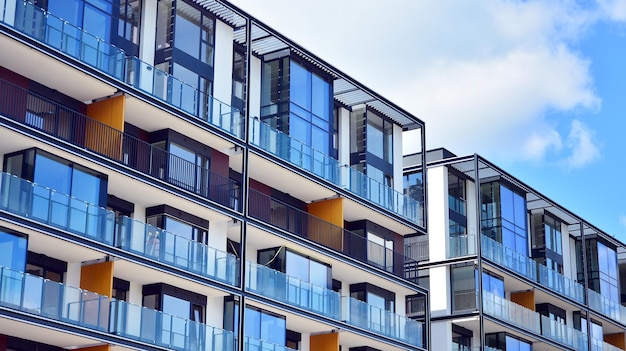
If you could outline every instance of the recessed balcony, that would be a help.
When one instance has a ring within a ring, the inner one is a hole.
[[[0,22],[5,25],[47,46],[87,65],[119,81],[129,85],[161,101],[233,136],[242,139],[245,121],[238,110],[160,70],[132,56],[127,56],[123,50],[111,44],[28,2],[3,2],[3,8],[0,8]]]
[[[115,246],[131,253],[235,286],[239,284],[239,261],[235,256],[190,239],[127,217],[115,218],[114,212],[88,203],[6,173],[0,173],[0,209],[56,228],[88,239],[97,241],[109,246]]]
[[[108,159],[165,182],[230,208],[239,210],[239,183],[170,153],[160,148],[105,124],[46,99],[8,82],[0,80],[0,114],[14,121],[36,129],[42,132],[98,154]]]
[[[423,227],[423,220],[422,215],[423,209],[419,202],[399,192],[388,186],[374,180],[363,173],[353,168],[340,165],[339,161],[330,156],[326,155],[257,119],[249,118],[250,143],[261,149],[302,169],[309,173],[344,189],[357,196],[374,203],[381,207],[417,224]]]

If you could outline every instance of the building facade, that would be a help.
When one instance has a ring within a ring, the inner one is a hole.
[[[405,194],[401,144],[403,130],[418,130],[424,148],[425,123],[224,0],[0,0],[0,193],[0,350],[329,350],[421,350],[430,349],[429,295],[419,284],[418,262],[406,256],[405,237],[426,236],[426,204],[422,176],[412,179],[415,191]]]
[[[431,335],[439,341],[432,344],[432,351],[455,350],[606,350],[625,350],[626,310],[624,306],[624,273],[626,269],[623,254],[625,245],[549,199],[478,155],[458,157],[444,148],[426,152],[429,244],[426,257],[420,257],[419,279],[430,291]],[[407,155],[405,159],[405,178],[423,173],[422,155]],[[424,242],[418,238],[411,240],[418,244]]]

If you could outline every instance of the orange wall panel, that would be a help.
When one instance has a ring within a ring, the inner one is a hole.
[[[81,271],[80,288],[103,295],[110,297],[112,296],[113,282],[113,262],[107,261],[109,262],[104,262],[90,265],[82,266]]]
[[[121,160],[122,137],[121,133],[124,128],[125,96],[121,95],[93,103],[87,106],[87,116],[96,121],[87,121],[85,128],[85,146],[93,151],[115,159]]]
[[[313,335],[310,336],[310,350],[321,351],[339,351],[339,333],[334,332],[332,333]]]
[[[308,213],[323,220],[325,222],[312,220],[308,220],[308,238],[314,241],[339,251],[343,250],[343,225],[344,221],[343,206],[343,198],[336,198],[312,203],[308,205]],[[326,222],[331,223],[334,226],[329,226]]]
[[[604,337],[604,341],[607,343],[619,348],[623,350],[626,350],[626,342],[625,333],[617,333],[613,334],[605,334]]]
[[[529,309],[535,311],[535,302],[534,291],[525,291],[523,292],[512,292],[510,295],[510,299],[511,301]]]

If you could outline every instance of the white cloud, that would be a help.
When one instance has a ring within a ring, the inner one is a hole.
[[[578,120],[573,120],[571,124],[571,129],[567,141],[567,146],[572,152],[570,156],[565,160],[566,164],[569,168],[580,168],[598,159],[601,155],[599,146],[596,143],[594,139],[594,132],[581,122]]]
[[[604,16],[606,16],[609,20],[620,21],[626,21],[626,1],[622,0],[598,0],[599,4]]]
[[[580,167],[596,159],[600,153],[591,133],[579,122],[573,123],[570,135],[560,135],[554,126],[571,124],[568,112],[598,112],[602,101],[595,91],[590,62],[576,50],[575,43],[598,21],[607,19],[610,10],[612,20],[620,18],[624,0],[602,0],[599,5],[580,6],[576,0],[525,1],[453,0],[413,1],[389,0],[382,7],[379,2],[358,0],[325,0],[307,1],[273,0],[255,1],[233,0],[237,4],[327,61],[416,115],[426,122],[426,140],[428,148],[445,147],[458,154],[480,153],[496,162],[510,161],[567,159],[570,167]]]

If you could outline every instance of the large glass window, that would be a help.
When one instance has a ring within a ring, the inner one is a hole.
[[[332,286],[332,275],[330,266],[306,256],[300,254],[284,247],[275,247],[277,248],[266,249],[258,251],[258,263],[284,273],[289,276],[296,278],[313,285],[330,289]]]
[[[481,226],[482,234],[500,243],[505,247],[513,250],[525,256],[528,256],[528,240],[526,216],[526,204],[524,196],[515,192],[505,185],[497,181],[488,183],[481,184]]]
[[[488,291],[493,294],[500,297],[505,298],[504,282],[502,278],[498,277],[487,271],[483,271],[482,276],[482,288],[484,291]]]
[[[393,181],[393,123],[385,117],[372,109],[365,108],[354,110],[350,113],[350,162],[351,166],[355,166],[365,164],[361,169],[370,178],[378,182],[387,186],[392,187]]]
[[[486,346],[487,346],[504,351],[532,351],[532,343],[511,335],[507,333],[501,332],[500,333],[486,334],[485,339]]]
[[[582,266],[582,255],[577,255],[578,282],[582,284],[586,278],[589,288],[599,293],[614,302],[620,303],[619,286],[619,273],[617,267],[617,255],[615,250],[596,238],[586,240],[587,275],[585,278]],[[577,251],[581,252],[581,241],[577,242]]]
[[[244,336],[268,342],[273,344],[282,346],[286,345],[287,336],[286,321],[285,317],[265,310],[250,306],[246,306],[245,312]],[[232,331],[237,335],[239,328],[239,303],[229,298],[225,301],[224,329]]]

